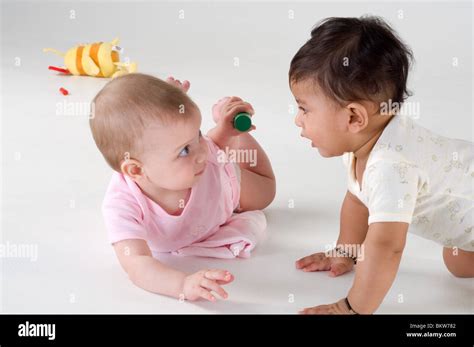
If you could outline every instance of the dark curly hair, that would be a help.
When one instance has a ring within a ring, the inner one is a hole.
[[[359,18],[341,18],[333,17],[325,19],[315,26],[311,32],[311,37],[298,51],[291,61],[289,76],[290,85],[296,82],[309,79],[315,82],[327,96],[336,101],[340,106],[353,101],[367,100],[381,103],[389,100],[400,105],[411,94],[407,89],[407,82],[408,72],[414,56],[411,51],[401,40],[390,26],[382,18],[371,16],[364,16]]]

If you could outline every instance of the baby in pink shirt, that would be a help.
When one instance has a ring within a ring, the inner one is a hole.
[[[240,112],[254,113],[252,106],[238,97],[221,99],[213,108],[216,125],[205,137],[200,133],[201,115],[199,109],[186,93],[191,84],[170,78],[166,82],[152,76],[141,74],[130,74],[112,80],[95,96],[90,124],[95,142],[109,165],[115,170],[103,203],[103,212],[109,237],[120,263],[134,284],[148,291],[189,300],[204,299],[216,301],[215,293],[224,298],[228,296],[222,285],[230,283],[234,276],[227,271],[205,269],[192,274],[187,274],[162,264],[153,256],[161,252],[170,252],[177,255],[193,255],[222,258],[247,257],[263,235],[266,227],[266,220],[261,210],[271,203],[275,195],[275,180],[271,165],[264,151],[248,132],[243,133],[233,128],[233,117]],[[242,154],[245,160],[235,160],[235,153]]]

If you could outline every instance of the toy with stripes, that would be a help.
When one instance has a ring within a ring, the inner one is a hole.
[[[81,44],[74,47],[63,53],[55,49],[49,48],[42,49],[45,52],[52,52],[64,58],[64,63],[66,68],[61,68],[50,66],[49,69],[61,72],[67,74],[88,76],[97,77],[113,78],[137,71],[136,63],[133,62],[121,63],[119,54],[123,52],[122,48],[118,46],[119,39],[117,38],[110,42],[100,42],[89,44]]]

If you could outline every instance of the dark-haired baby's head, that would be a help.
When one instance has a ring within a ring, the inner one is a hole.
[[[382,18],[365,16],[360,18],[328,18],[319,23],[311,32],[311,37],[299,50],[291,61],[289,76],[290,87],[299,107],[295,122],[302,130],[302,136],[309,138],[324,157],[338,156],[345,152],[352,151],[366,132],[371,132],[374,124],[386,122],[388,117],[372,117],[381,115],[380,110],[385,105],[400,107],[409,94],[407,87],[408,73],[412,59],[412,52]]]

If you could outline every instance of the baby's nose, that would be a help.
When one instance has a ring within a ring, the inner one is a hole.
[[[301,118],[299,113],[298,113],[295,118],[295,124],[296,126],[301,128],[303,125],[301,121]]]

